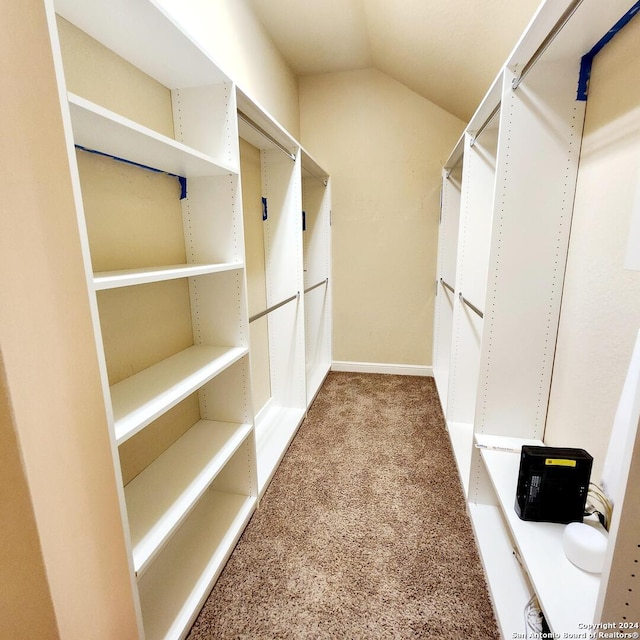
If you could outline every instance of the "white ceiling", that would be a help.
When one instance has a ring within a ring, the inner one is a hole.
[[[467,121],[471,116],[537,8],[539,0],[249,0],[256,14],[295,73],[302,76],[324,73],[375,67],[441,107]]]

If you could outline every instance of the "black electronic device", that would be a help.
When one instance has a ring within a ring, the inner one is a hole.
[[[584,449],[563,448],[526,445],[522,447],[515,504],[515,511],[522,520],[559,523],[582,522],[588,490],[593,459]]]

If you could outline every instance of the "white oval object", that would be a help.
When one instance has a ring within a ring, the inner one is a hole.
[[[566,526],[563,536],[563,548],[566,556],[576,566],[590,573],[602,573],[608,539],[604,532],[588,524],[573,522]]]

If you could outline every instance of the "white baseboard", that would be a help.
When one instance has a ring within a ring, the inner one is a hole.
[[[363,373],[370,373],[400,375],[416,376],[433,377],[433,367],[422,365],[408,365],[358,362],[332,361],[331,371]]]

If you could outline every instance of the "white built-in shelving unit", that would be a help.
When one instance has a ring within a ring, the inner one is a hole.
[[[514,509],[521,445],[543,442],[585,108],[585,102],[576,98],[581,59],[630,8],[628,1],[616,0],[605,6],[594,0],[549,0],[543,3],[496,79],[444,167],[434,337],[434,375],[500,629],[505,639],[526,633],[524,607],[535,593],[553,633],[578,633],[581,625],[598,622],[604,593],[615,577],[606,571],[600,576],[587,573],[571,564],[562,551],[563,525],[520,521]],[[611,555],[616,536],[609,536]]]
[[[46,0],[84,255],[112,447],[140,638],[184,638],[281,460],[330,366],[330,205],[329,176],[272,117],[240,90],[176,22],[151,0]],[[241,186],[240,135],[261,149],[262,194],[266,204],[264,227],[264,258],[267,312],[255,321],[268,323],[270,397],[264,406],[255,407],[252,389],[251,347]],[[141,121],[131,118],[131,100],[113,97],[101,87],[101,70],[90,65],[101,64],[117,77],[135,77],[135,91],[153,85],[149,105],[168,115],[170,123],[149,115],[146,107],[133,109]],[[91,40],[89,67],[72,58]],[[324,279],[322,286],[307,292],[312,278]],[[303,232],[303,198],[308,211],[308,230]],[[77,68],[91,76],[78,82]],[[68,78],[81,89],[67,90]]]
[[[260,151],[261,191],[263,202],[263,232],[265,296],[265,309],[255,314],[251,322],[266,324],[270,397],[255,408],[259,493],[264,491],[326,376],[331,364],[330,200],[330,177],[316,160],[267,113],[244,93],[238,89],[239,136]]]
[[[152,2],[55,0],[48,8],[169,90],[175,133],[173,138],[69,91],[63,106],[75,183],[80,235],[83,243],[95,322],[96,346],[104,383],[105,408],[111,424],[116,476],[121,479],[122,522],[129,541],[131,573],[141,638],[184,638],[256,506],[258,493],[255,439],[249,369],[248,314],[246,300],[235,86],[206,54]],[[139,220],[100,211],[100,224],[93,224],[97,174],[111,175],[107,190],[142,198],[135,190],[140,180],[156,181],[161,205],[178,212],[169,234],[159,211]],[[60,85],[64,92],[66,61],[57,45],[58,33],[52,34]]]

